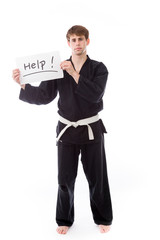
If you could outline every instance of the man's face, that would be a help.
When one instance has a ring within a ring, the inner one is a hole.
[[[82,55],[86,50],[86,48],[89,43],[89,38],[87,41],[85,37],[86,36],[81,35],[83,36],[71,35],[70,40],[69,39],[68,44],[72,50],[72,53],[76,55]]]

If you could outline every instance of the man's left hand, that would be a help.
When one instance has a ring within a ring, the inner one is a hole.
[[[71,61],[63,61],[60,65],[60,66],[62,70],[66,70],[70,75],[74,75],[73,74],[75,71],[75,69],[74,69],[72,64]]]
[[[79,74],[74,68],[71,62],[72,61],[63,61],[60,65],[60,66],[62,70],[66,70],[68,73],[69,74],[73,77],[76,83],[78,84],[79,79],[80,75]]]

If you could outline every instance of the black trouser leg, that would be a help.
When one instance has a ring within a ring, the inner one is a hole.
[[[74,220],[74,187],[76,176],[77,176],[78,158],[80,152],[78,146],[73,144],[65,144],[59,141],[58,146],[58,185],[59,183],[57,202],[56,217],[56,221],[59,226],[70,226],[73,224]]]
[[[110,193],[108,180],[107,171],[106,160],[104,146],[104,139],[103,136],[101,142],[91,144],[83,145],[82,146],[81,150],[82,160],[84,171],[89,184],[90,196],[90,202],[94,221],[96,224],[109,225],[112,223],[112,207]]]

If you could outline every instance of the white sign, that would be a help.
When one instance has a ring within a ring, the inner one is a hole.
[[[30,56],[22,57],[16,59],[17,67],[20,71],[20,80],[21,84],[36,82],[50,80],[61,78],[63,78],[63,72],[61,68],[60,67],[61,59],[60,61],[60,56],[58,51],[54,51],[54,52],[39,54]]]

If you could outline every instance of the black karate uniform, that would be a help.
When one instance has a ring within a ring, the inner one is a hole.
[[[104,134],[106,131],[101,119],[94,123],[90,124],[94,135],[94,140],[89,140],[87,126],[69,127],[57,143],[58,149],[58,181],[59,185],[57,201],[56,219],[58,226],[71,226],[74,221],[74,186],[77,173],[78,161],[79,156],[81,153],[81,159],[86,177],[88,181],[90,193],[90,201],[94,222],[97,224],[110,225],[112,222],[112,207],[108,180],[104,144]],[[87,59],[80,70],[80,75],[78,85],[74,80],[65,70],[64,73],[64,78],[55,80],[44,81],[37,87],[26,84],[25,90],[21,89],[19,98],[22,100],[32,104],[37,104],[37,105],[50,103],[57,95],[59,92],[58,107],[58,112],[60,116],[74,122],[97,115],[103,108],[103,102],[102,98],[104,94],[108,75],[108,71],[106,67],[103,63],[90,59],[87,55]],[[59,121],[57,127],[57,136],[66,125]],[[71,57],[69,60],[73,63]]]

